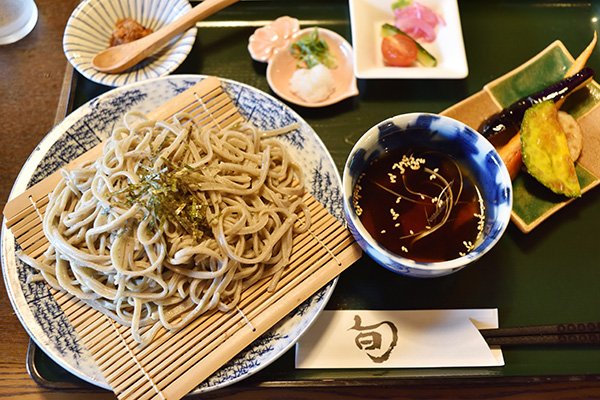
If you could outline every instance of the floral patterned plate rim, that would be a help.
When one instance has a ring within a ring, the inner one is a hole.
[[[26,161],[12,188],[10,199],[97,144],[108,135],[126,112],[132,110],[149,112],[204,78],[200,75],[173,75],[136,83],[111,90],[78,108],[47,134]],[[16,257],[17,244],[5,221],[2,227],[2,268],[8,295],[20,321],[37,345],[56,362],[74,375],[97,386],[110,389],[92,358],[78,338],[73,328],[43,282],[27,283],[27,276],[33,271]],[[230,80],[222,79],[223,88],[230,96],[243,116],[261,129],[274,129],[297,122],[299,128],[279,138],[304,170],[308,189],[332,214],[342,221],[341,180],[333,159],[317,134],[297,113],[275,98],[248,85]],[[291,348],[324,307],[335,286],[336,279],[316,293],[199,386],[194,392],[204,392],[223,387],[248,377],[268,365]]]

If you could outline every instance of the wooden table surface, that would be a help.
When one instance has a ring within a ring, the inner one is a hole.
[[[78,0],[36,0],[39,10],[39,19],[33,32],[17,43],[0,47],[0,118],[2,130],[0,134],[0,208],[5,205],[13,183],[21,167],[36,145],[54,125],[56,116],[64,115],[66,105],[60,102],[61,93],[69,88],[67,62],[62,51],[62,35],[67,20]],[[363,386],[307,388],[273,387],[267,384],[240,384],[201,397],[212,399],[307,399],[311,398],[328,399],[368,398],[387,399],[432,399],[436,398],[493,399],[583,399],[600,398],[600,381],[573,377],[565,377],[557,379],[523,378],[516,380],[496,380],[491,383],[479,380],[460,380],[436,383],[408,382],[399,386]],[[0,286],[0,397],[24,399],[76,399],[84,397],[89,400],[114,398],[113,394],[99,389],[59,391],[40,387],[28,375],[25,361],[29,338],[14,313],[4,285]]]

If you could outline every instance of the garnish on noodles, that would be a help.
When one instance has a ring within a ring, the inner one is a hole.
[[[485,217],[485,210],[481,194],[469,172],[460,161],[444,153],[427,149],[400,149],[386,153],[373,161],[359,177],[353,193],[353,205],[364,226],[377,242],[393,253],[422,262],[444,261],[463,256],[475,248],[481,238]]]
[[[146,218],[151,220],[149,227],[155,229],[170,223],[177,225],[197,240],[201,239],[204,235],[209,234],[210,228],[206,218],[206,212],[207,204],[200,199],[194,192],[194,169],[189,166],[178,166],[165,159],[164,165],[157,169],[145,166],[141,167],[139,183],[131,183],[116,195],[125,194],[126,198],[125,204],[129,207],[139,203],[147,212]]]

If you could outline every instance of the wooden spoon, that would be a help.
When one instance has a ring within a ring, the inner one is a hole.
[[[137,40],[124,44],[108,48],[96,54],[92,60],[92,65],[96,70],[106,73],[118,73],[130,68],[149,56],[153,54],[165,45],[170,39],[179,34],[194,26],[196,22],[205,18],[238,1],[239,0],[204,0],[190,11],[173,22],[163,27],[149,35]]]

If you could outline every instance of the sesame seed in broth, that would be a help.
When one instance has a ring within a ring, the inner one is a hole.
[[[444,153],[425,149],[412,148],[387,152],[370,164],[359,178],[353,192],[353,205],[356,211],[360,210],[359,218],[369,233],[384,247],[392,252],[418,261],[427,262],[444,261],[463,256],[475,248],[482,235],[483,224],[485,219],[483,200],[475,183],[465,167],[457,160]]]

